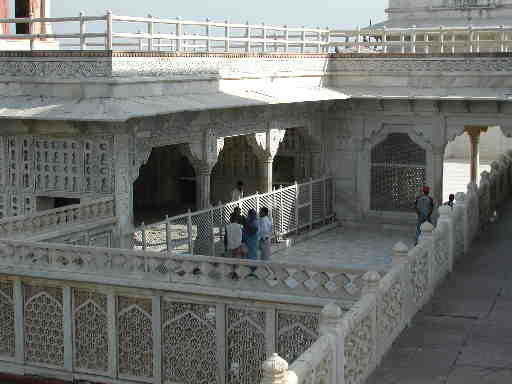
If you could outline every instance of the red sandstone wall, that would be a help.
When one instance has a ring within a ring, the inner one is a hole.
[[[9,7],[8,0],[0,0],[0,18],[6,18],[10,16],[10,12]],[[0,33],[9,33],[10,31],[10,26],[6,24],[2,24],[0,27]]]

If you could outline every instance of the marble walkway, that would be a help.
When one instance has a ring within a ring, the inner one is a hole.
[[[350,269],[363,269],[386,270],[391,267],[393,246],[400,240],[411,247],[414,239],[414,227],[409,231],[387,230],[383,231],[364,227],[354,228],[342,226],[299,243],[292,247],[273,253],[272,260],[308,265],[308,264],[325,267],[342,267]]]
[[[490,228],[477,239],[470,251],[438,290],[433,298],[413,320],[410,328],[405,330],[388,353],[379,367],[369,379],[366,384],[512,384],[512,201],[502,209],[496,223],[490,225]]]

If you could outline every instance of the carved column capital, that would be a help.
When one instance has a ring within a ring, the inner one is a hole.
[[[284,140],[285,135],[286,131],[279,129],[271,128],[264,132],[255,133],[255,134],[247,136],[247,140],[249,145],[253,148],[255,154],[261,162],[267,160],[265,159],[270,159],[270,161],[274,158],[278,151],[280,143]]]
[[[478,144],[479,142],[481,133],[483,133],[487,132],[488,128],[489,127],[483,126],[485,127],[479,126],[466,126],[465,128],[465,132],[467,133],[470,138],[471,142],[474,144]]]
[[[207,130],[203,135],[203,139],[201,142],[185,143],[180,145],[179,149],[182,154],[187,157],[197,173],[202,174],[210,173],[217,162],[220,153],[224,147],[224,138],[217,138],[213,130]]]

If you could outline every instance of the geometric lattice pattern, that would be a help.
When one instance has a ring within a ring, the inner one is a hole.
[[[379,211],[409,211],[413,209],[415,199],[419,192],[420,188],[426,181],[426,151],[410,139],[409,135],[402,133],[390,133],[385,140],[375,146],[371,152],[371,209]]]
[[[139,377],[153,377],[153,347],[152,324],[152,304],[151,299],[136,298],[119,296],[118,299],[118,335],[119,357],[119,374],[124,376]]]
[[[92,291],[77,289],[73,289],[73,296],[74,341],[74,366],[80,369],[107,372],[109,357],[108,341],[107,299],[106,295]]]
[[[0,280],[0,356],[6,356],[13,357],[15,354],[15,321],[14,323],[15,313],[13,295],[13,287],[12,282]]]
[[[54,192],[95,193],[104,194],[113,192],[113,158],[112,151],[113,141],[112,137],[95,137],[89,140],[58,139],[40,136],[29,135],[23,136],[9,136],[0,139],[0,217],[17,216],[31,213],[35,208],[36,199],[34,193]]]
[[[265,345],[265,312],[239,308],[229,307],[227,310],[227,320],[226,341],[227,345],[226,380],[227,384],[248,384],[256,383],[261,381],[261,365],[266,358]]]
[[[217,382],[216,333],[216,315],[215,306],[210,305],[173,302],[163,300],[162,306],[162,344],[163,376],[164,382],[177,382],[189,384],[204,384]]]
[[[318,339],[319,314],[315,313],[293,312],[284,312],[279,311],[277,314],[277,350],[279,355],[289,363],[291,363],[304,352]]]
[[[62,366],[64,362],[64,345],[63,322],[62,293],[62,288],[38,286],[24,285],[24,295],[25,301],[24,305],[25,337],[25,358],[27,361],[57,366]]]

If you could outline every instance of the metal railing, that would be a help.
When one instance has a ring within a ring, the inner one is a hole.
[[[263,24],[238,24],[227,21],[221,22],[207,21],[186,21],[179,18],[169,19],[151,17],[131,17],[114,15],[110,10],[103,16],[86,16],[83,12],[77,17],[53,18],[0,18],[0,24],[28,24],[30,34],[0,34],[0,41],[12,39],[30,41],[30,50],[35,49],[37,40],[58,39],[77,39],[80,43],[70,44],[64,43],[62,47],[77,47],[82,50],[90,49],[111,50],[115,48],[127,48],[139,50],[157,51],[162,50],[181,52],[278,52],[319,53],[327,52],[329,45],[329,30],[318,28],[293,28],[286,26],[270,26]],[[49,31],[48,25],[58,23],[77,23],[77,31],[73,33],[36,33],[36,31]],[[87,28],[91,22],[101,22],[101,26],[97,27],[98,32],[89,32]],[[132,25],[122,31],[116,30],[120,23]]]
[[[306,229],[312,229],[314,225],[331,220],[334,215],[334,180],[330,178],[321,178],[301,184],[296,184],[264,194],[256,194],[252,196],[204,210],[167,218],[164,221],[147,226],[143,223],[133,234],[134,248],[152,251],[169,251],[173,253],[218,256],[222,254],[224,249],[223,244],[224,226],[229,223],[229,218],[235,207],[240,207],[243,215],[246,215],[249,209],[254,209],[258,212],[260,207],[268,207],[273,224],[274,239]]]

